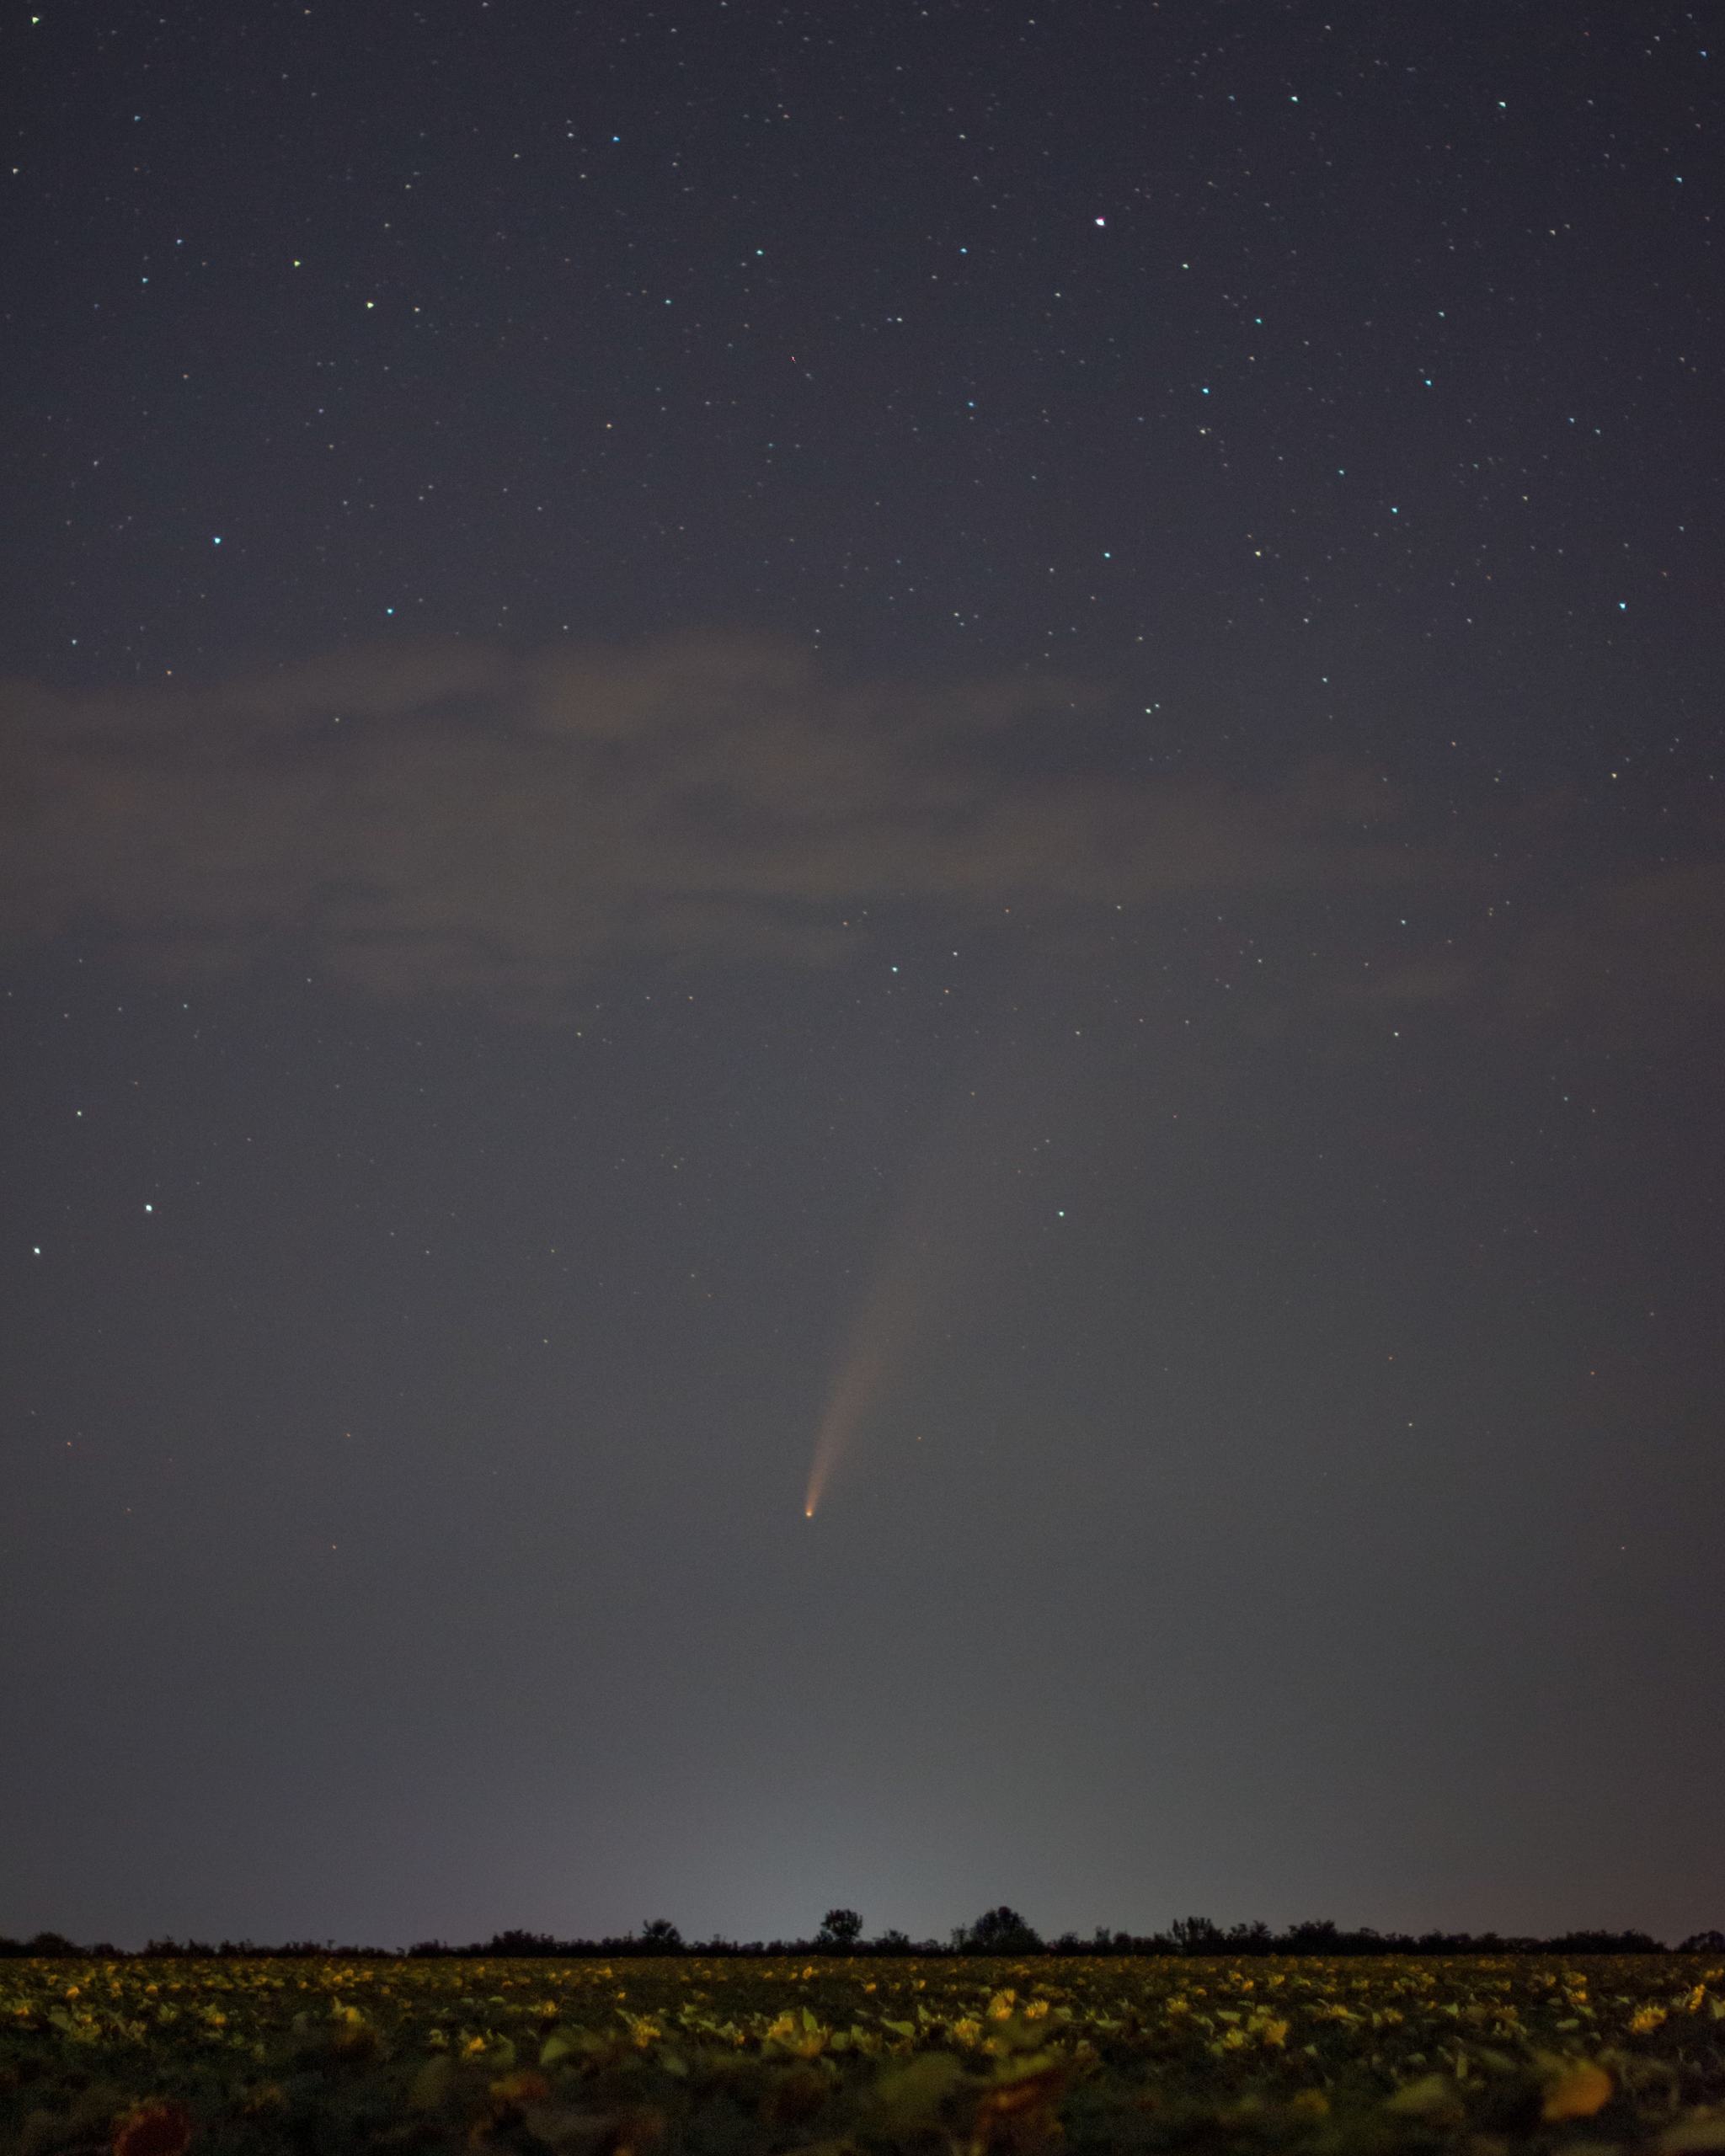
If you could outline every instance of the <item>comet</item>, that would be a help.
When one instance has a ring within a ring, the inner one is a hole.
[[[866,1290],[846,1333],[815,1433],[804,1499],[804,1517],[813,1521],[835,1475],[870,1418],[902,1380],[927,1338],[948,1322],[994,1253],[1010,1243],[1001,1216],[1010,1198],[1023,1189],[1022,1166],[1009,1140],[1024,1141],[1031,1129],[1023,1069],[1015,1057],[988,1087],[967,1090],[921,1151],[904,1196],[889,1220]]]
[[[928,1254],[921,1241],[890,1236],[874,1278],[852,1324],[817,1429],[805,1497],[805,1517],[813,1519],[833,1473],[876,1401],[905,1361],[918,1333],[919,1287],[935,1285],[930,1271],[920,1270],[916,1260]]]

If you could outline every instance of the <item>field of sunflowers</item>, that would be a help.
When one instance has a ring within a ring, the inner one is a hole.
[[[264,2152],[547,2150],[577,2156],[861,2156],[905,2149],[936,2156],[1033,2156],[1037,2151],[1288,2150],[1290,2156],[1509,2156],[1523,2148],[1592,2156],[1725,2152],[1725,1966],[1669,1956],[1561,1958],[761,1960],[20,1960],[0,1963],[0,2148],[27,2156],[264,2155]]]

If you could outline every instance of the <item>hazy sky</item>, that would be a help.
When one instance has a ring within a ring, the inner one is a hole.
[[[33,14],[13,40],[0,771],[0,969],[8,1117],[0,1211],[0,1933],[409,1940],[494,1930],[809,1933],[835,1902],[922,1937],[1006,1898],[1044,1930],[1242,1918],[1520,1930],[1722,1924],[1725,946],[1718,69],[1704,8],[1058,0],[142,8]]]

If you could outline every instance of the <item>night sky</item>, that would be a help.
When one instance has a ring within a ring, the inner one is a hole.
[[[1725,878],[1720,14],[1576,0],[933,0],[43,3],[8,25],[0,943],[7,1115],[0,1210],[0,1933],[409,1940],[530,1929],[808,1935],[836,1902],[922,1938],[1007,1899],[1044,1931],[1255,1918],[1528,1931],[1722,1924]]]

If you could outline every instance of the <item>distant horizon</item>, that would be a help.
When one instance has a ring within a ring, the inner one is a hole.
[[[1289,1958],[1420,1953],[1713,1954],[1725,1952],[1725,1930],[1704,1928],[1670,1943],[1637,1928],[1582,1927],[1546,1936],[1512,1933],[1430,1930],[1413,1934],[1366,1926],[1343,1928],[1327,1919],[1310,1919],[1278,1931],[1253,1920],[1222,1927],[1200,1919],[1175,1919],[1167,1930],[1141,1935],[1097,1926],[1087,1937],[1071,1930],[1044,1936],[1004,1905],[978,1921],[1008,1916],[1023,1927],[1019,1944],[971,1944],[977,1926],[959,1926],[946,1938],[912,1938],[895,1929],[841,1940],[829,1935],[746,1940],[726,1936],[686,1938],[667,1919],[655,1919],[626,1935],[563,1938],[510,1927],[484,1940],[457,1945],[439,1936],[399,1945],[296,1939],[274,1944],[223,1938],[217,1943],[162,1935],[135,1947],[104,1940],[84,1945],[50,1930],[23,1941],[0,1934],[0,1957],[247,1958],[631,1958],[800,1956],[1058,1958],[1076,1956],[1170,1956],[1194,1959],[1263,1956]]]

